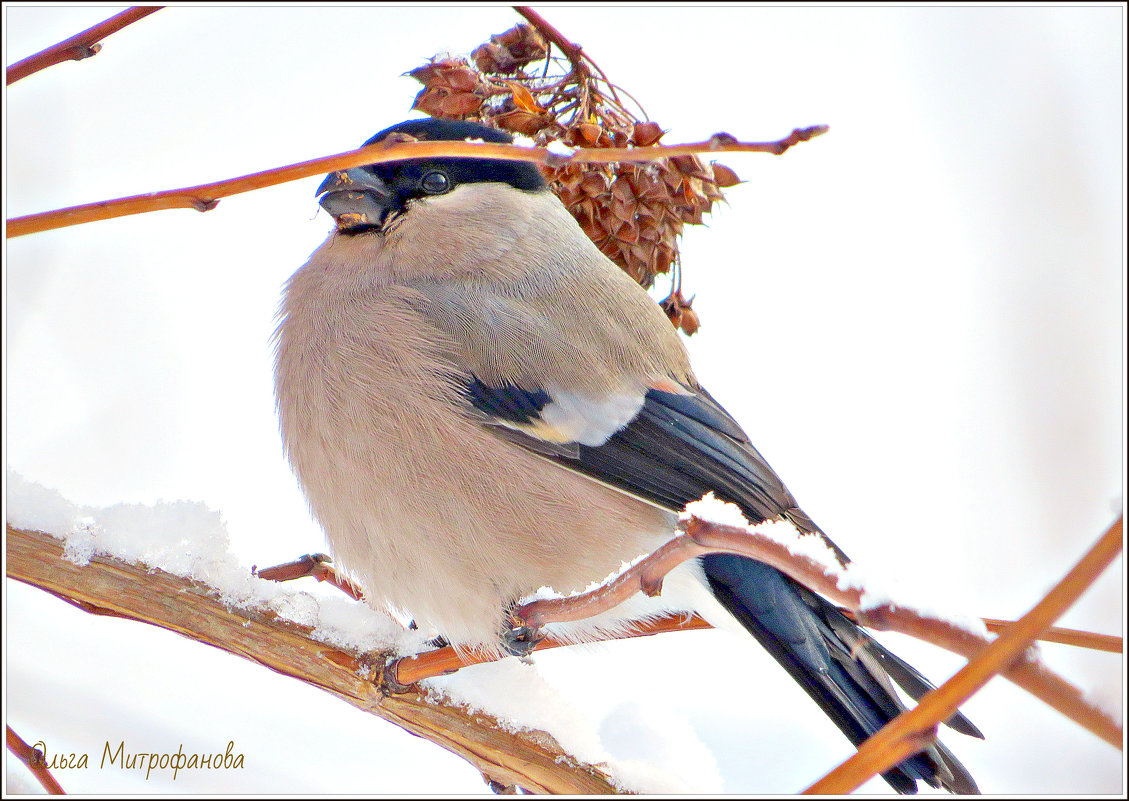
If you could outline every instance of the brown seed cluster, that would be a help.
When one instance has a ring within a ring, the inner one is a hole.
[[[640,120],[624,107],[615,88],[577,48],[568,61],[552,57],[546,40],[533,26],[522,23],[475,49],[470,60],[452,57],[436,58],[408,74],[424,85],[412,107],[435,117],[473,120],[529,137],[542,147],[557,140],[575,148],[646,147],[657,144],[665,133],[656,122]],[[644,287],[651,287],[657,275],[678,269],[678,239],[685,224],[700,224],[715,202],[723,199],[721,189],[740,183],[734,171],[718,163],[706,164],[694,154],[650,162],[613,164],[575,164],[543,169],[550,186],[598,248]],[[661,303],[674,325],[691,334],[698,329],[698,317],[681,295],[679,275],[669,297]]]

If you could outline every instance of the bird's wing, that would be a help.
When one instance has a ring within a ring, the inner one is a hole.
[[[738,504],[753,523],[780,518],[789,519],[801,532],[820,535],[845,564],[849,560],[798,507],[793,496],[731,416],[704,390],[663,381],[664,389],[652,388],[615,400],[506,385],[492,387],[472,375],[467,382],[467,400],[488,424],[519,445],[553,458],[564,466],[667,509],[678,511],[712,490],[720,499]]]

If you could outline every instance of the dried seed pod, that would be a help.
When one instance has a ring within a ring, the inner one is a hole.
[[[717,187],[726,188],[742,183],[742,181],[732,169],[724,165],[714,161],[711,165],[713,176],[713,180]]]
[[[606,194],[608,190],[609,186],[608,178],[602,170],[593,170],[582,175],[579,179],[579,186],[586,194],[592,197],[598,197]]]
[[[467,66],[466,62],[460,59],[452,58],[441,58],[435,57],[424,65],[405,73],[425,85],[429,85],[445,70],[455,69]]]
[[[670,159],[676,169],[684,175],[700,179],[707,179],[712,180],[713,176],[712,172],[708,170],[702,161],[695,154],[688,154],[686,155],[675,156]]]
[[[680,290],[675,290],[666,298],[660,302],[660,306],[676,328],[681,328],[688,336],[693,334],[700,328],[700,321],[696,312],[691,308],[693,299],[687,300],[683,297]]]
[[[675,295],[672,294],[660,302],[660,306],[676,328],[680,326],[682,310],[681,305],[677,303]]]
[[[441,101],[448,95],[448,91],[444,89],[423,88],[417,95],[412,107],[414,110],[418,110],[431,116],[438,117],[444,116],[441,106]]]
[[[666,132],[656,123],[648,121],[636,123],[633,127],[631,141],[634,145],[642,147],[649,146],[656,144]]]
[[[496,115],[492,118],[500,128],[524,135],[532,137],[552,123],[552,119],[545,115],[529,113],[525,111],[515,110]]]
[[[473,92],[480,83],[479,74],[467,66],[459,66],[461,67],[447,69],[440,72],[438,78],[452,89],[458,92]]]
[[[472,57],[480,70],[485,73],[509,73],[516,72],[529,63],[545,58],[548,52],[546,42],[537,31],[527,24],[522,23],[500,34],[492,36],[490,42],[481,46],[473,52]]]
[[[599,143],[604,133],[603,129],[598,125],[590,123],[581,123],[574,126],[569,130],[565,140],[567,144],[585,147],[594,147]]]
[[[470,93],[453,93],[440,101],[439,106],[445,116],[452,117],[465,117],[475,114],[481,107],[484,99]]]
[[[689,336],[694,334],[700,329],[700,321],[697,313],[687,304],[682,311],[679,327]]]

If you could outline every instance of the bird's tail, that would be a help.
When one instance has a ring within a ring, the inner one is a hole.
[[[905,709],[890,681],[891,677],[915,699],[932,688],[918,672],[875,641],[834,606],[774,568],[746,557],[726,554],[713,554],[703,557],[703,568],[714,595],[758,640],[818,704],[856,747]],[[883,778],[900,793],[915,793],[919,779],[932,786],[963,794],[978,794],[978,788],[966,769],[939,741],[883,774]],[[946,723],[962,733],[982,737],[976,727],[959,713]]]

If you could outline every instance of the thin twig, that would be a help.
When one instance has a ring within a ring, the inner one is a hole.
[[[397,660],[389,666],[389,675],[396,683],[406,686],[469,666],[498,659],[497,654],[488,657],[467,653],[460,654],[448,646]],[[591,642],[602,642],[671,632],[710,629],[712,625],[696,615],[670,614],[645,622],[639,621],[632,624],[634,628],[629,632],[605,638],[596,636]],[[1121,638],[1089,632],[1051,627],[1038,638],[1043,641],[1054,642],[1095,650],[1121,653]],[[537,651],[568,645],[548,636],[533,649]],[[984,619],[990,631],[999,631],[1015,622]],[[841,612],[854,620],[855,615],[851,610],[840,607]],[[264,572],[260,571],[259,576],[265,578]]]
[[[66,793],[49,771],[44,761],[45,755],[41,750],[30,747],[10,726],[6,726],[6,741],[8,749],[26,766],[49,794],[61,795]]]
[[[1119,654],[1123,652],[1123,639],[1117,636],[1069,628],[1050,627],[1038,637],[1040,641],[1066,645],[1096,651]],[[1013,625],[1015,621],[989,618],[980,619],[988,631],[997,634]],[[839,611],[852,620],[859,622],[858,616],[850,609],[840,606]]]
[[[450,646],[445,647],[392,661],[386,671],[386,677],[403,686],[407,687],[420,681],[453,672],[467,666],[495,661],[500,657],[494,652],[458,652]],[[630,631],[616,635],[614,639],[629,639],[677,631],[701,630],[711,628],[710,624],[696,615],[670,615],[655,620],[634,622]],[[541,651],[571,645],[575,643],[547,636],[536,644],[535,651]]]
[[[501,144],[446,141],[426,141],[379,143],[362,148],[207,184],[108,200],[13,218],[7,223],[7,238],[102,220],[174,208],[191,208],[204,212],[215,208],[221,198],[301,179],[331,171],[384,162],[414,158],[461,157],[523,161],[557,167],[575,163],[643,162],[687,154],[722,152],[765,152],[779,155],[794,145],[820,135],[828,130],[826,125],[795,130],[786,138],[770,142],[737,142],[730,135],[718,134],[701,143],[633,148],[578,148],[569,156],[543,149]]]
[[[552,25],[533,9],[525,6],[514,6],[514,10],[523,17],[548,41],[557,46],[569,61],[574,71],[579,70],[586,73],[587,69],[585,60],[603,75],[598,66],[584,54],[582,48],[565,37],[556,27]]]
[[[311,577],[320,582],[325,582],[335,587],[356,601],[363,601],[363,595],[360,590],[347,580],[338,575],[327,554],[307,554],[292,562],[261,569],[253,569],[253,573],[261,579],[281,582]]]
[[[426,679],[446,674],[464,667],[498,659],[493,653],[488,655],[458,652],[447,646],[400,659],[388,667],[391,680],[397,685],[407,686]],[[252,571],[260,578],[275,581],[287,581],[308,577],[330,583],[355,600],[363,600],[360,591],[349,582],[337,575],[325,554],[309,554],[290,562]],[[1077,630],[1053,627],[1042,633],[1040,640],[1113,653],[1122,653],[1122,641],[1119,637]],[[711,625],[696,615],[670,614],[652,620],[634,622],[631,631],[610,639],[623,639],[669,632],[708,629]],[[998,632],[1012,625],[1014,621],[982,619],[989,631]],[[547,637],[537,644],[535,650],[545,650],[569,644]],[[840,606],[840,611],[857,622],[857,615],[851,610]]]
[[[937,722],[949,718],[960,705],[995,676],[1017,661],[1030,658],[1025,653],[1038,634],[1064,613],[1108,566],[1122,549],[1122,522],[1119,518],[1058,584],[1029,612],[1012,625],[941,687],[923,696],[916,707],[901,714],[865,742],[854,755],[804,792],[811,794],[843,794],[851,792],[871,777],[890,768],[905,757],[902,741],[908,738],[915,743],[935,729]],[[1106,739],[1119,748],[1121,737],[1113,741]]]
[[[1118,654],[1123,653],[1123,641],[1121,637],[1067,628],[1051,627],[1038,638],[1043,641],[1069,645],[1086,649]],[[1014,625],[1013,621],[992,619],[982,620],[990,632],[999,633]]]
[[[81,60],[97,54],[101,48],[100,40],[145,17],[161,9],[161,6],[142,6],[130,8],[80,33],[24,59],[7,68],[6,73],[6,84],[10,85],[32,74],[67,60]]]
[[[970,659],[993,641],[951,621],[890,604],[863,609],[864,588],[849,585],[841,571],[813,557],[792,553],[786,545],[755,530],[712,524],[693,517],[683,525],[687,534],[676,537],[612,581],[592,591],[567,598],[537,600],[518,608],[514,616],[526,625],[536,628],[548,623],[582,620],[613,608],[640,590],[649,596],[660,592],[662,579],[682,561],[711,552],[737,553],[770,564],[805,586],[854,611],[854,617],[863,625],[873,629],[897,631],[935,644]],[[1122,726],[1088,700],[1082,691],[1046,667],[1034,652],[1028,652],[1001,674],[1109,743],[1121,747]]]

